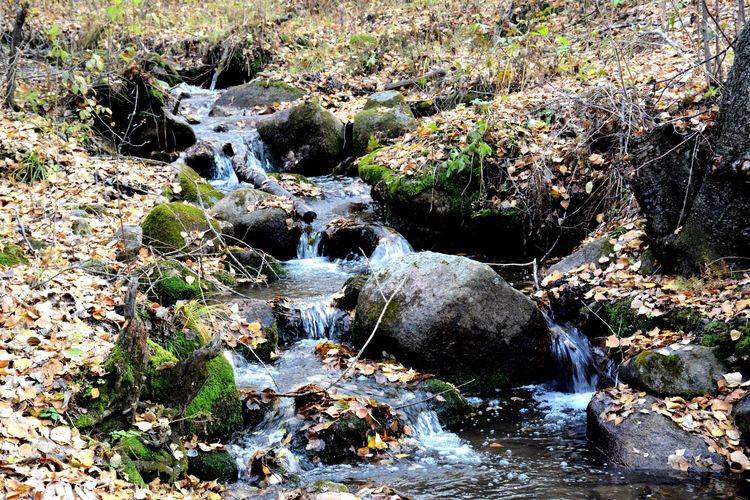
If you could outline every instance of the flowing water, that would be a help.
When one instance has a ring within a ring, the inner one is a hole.
[[[734,496],[732,484],[710,478],[658,477],[624,472],[601,460],[587,445],[585,409],[601,377],[607,377],[606,369],[598,369],[589,340],[577,329],[559,325],[547,317],[552,333],[551,349],[555,356],[558,376],[546,383],[498,393],[492,398],[468,398],[474,409],[472,416],[451,429],[443,429],[435,413],[424,404],[413,404],[401,410],[415,431],[410,443],[415,450],[410,458],[367,464],[314,465],[284,447],[284,438],[304,423],[295,417],[291,398],[282,399],[255,431],[237,433],[229,448],[243,471],[235,490],[239,495],[248,490],[246,463],[256,450],[278,448],[289,472],[298,474],[303,485],[322,478],[355,486],[369,482],[391,486],[414,498],[635,498],[655,496],[717,498]],[[305,337],[284,348],[279,359],[267,368],[227,352],[239,386],[261,390],[268,387],[284,393],[310,383],[326,386],[341,374],[327,369],[312,351],[319,339],[337,339],[336,325],[345,312],[336,309],[330,300],[350,276],[379,268],[413,250],[407,241],[395,231],[387,228],[370,258],[331,261],[319,255],[320,231],[336,217],[370,221],[375,217],[368,187],[357,179],[327,176],[310,179],[321,189],[322,197],[306,200],[319,216],[300,240],[297,258],[285,263],[287,276],[269,286],[243,292],[264,300],[281,296],[299,311]],[[182,99],[181,112],[192,118],[198,138],[214,142],[220,152],[224,143],[230,143],[234,153],[243,152],[257,169],[272,170],[272,162],[253,125],[258,116],[238,114],[213,118],[208,114],[219,93],[182,85],[176,90],[190,95]],[[395,406],[421,401],[425,395],[410,390],[377,384],[372,378],[361,377],[341,382],[337,388],[340,393],[372,397]],[[228,157],[222,152],[217,159],[221,167],[213,184],[225,191],[239,185]]]

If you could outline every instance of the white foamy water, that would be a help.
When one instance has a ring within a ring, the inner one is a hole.
[[[482,463],[482,456],[474,450],[471,445],[452,432],[446,431],[442,428],[437,415],[434,411],[420,411],[414,426],[414,436],[423,452],[422,459],[433,463],[433,454],[450,463]]]
[[[373,252],[369,259],[370,264],[373,269],[381,269],[385,267],[390,263],[413,251],[412,247],[402,235],[393,229],[387,228],[388,232],[385,236],[380,239],[377,246]]]

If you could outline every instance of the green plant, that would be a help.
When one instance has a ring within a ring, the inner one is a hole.
[[[42,418],[50,419],[54,422],[58,422],[62,420],[62,416],[55,407],[49,407],[42,410],[39,415]]]
[[[47,163],[41,159],[36,151],[29,151],[22,156],[19,168],[16,169],[13,174],[16,180],[29,184],[46,179],[49,175],[49,169]]]

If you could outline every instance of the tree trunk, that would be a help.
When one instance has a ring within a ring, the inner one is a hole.
[[[25,1],[14,0],[14,4],[16,16],[12,35],[8,66],[6,74],[6,87],[5,102],[10,109],[15,109],[15,96],[16,76],[18,60],[20,56],[19,46],[21,42],[23,26],[24,26],[28,10],[28,3]]]
[[[635,171],[629,181],[647,221],[647,232],[652,240],[653,246],[666,269],[684,274],[696,274],[707,266],[724,265],[731,267],[742,264],[750,255],[750,24],[743,29],[735,43],[735,60],[724,89],[716,132],[712,140],[713,150],[702,140],[686,140],[666,127],[658,129],[640,141],[632,158]]]

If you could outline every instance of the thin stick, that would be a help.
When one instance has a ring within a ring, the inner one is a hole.
[[[442,391],[426,398],[415,402],[411,402],[406,404],[395,407],[394,410],[397,410],[417,405],[431,400],[441,395],[449,392],[456,391],[461,388],[474,382],[475,378],[461,384]]]

